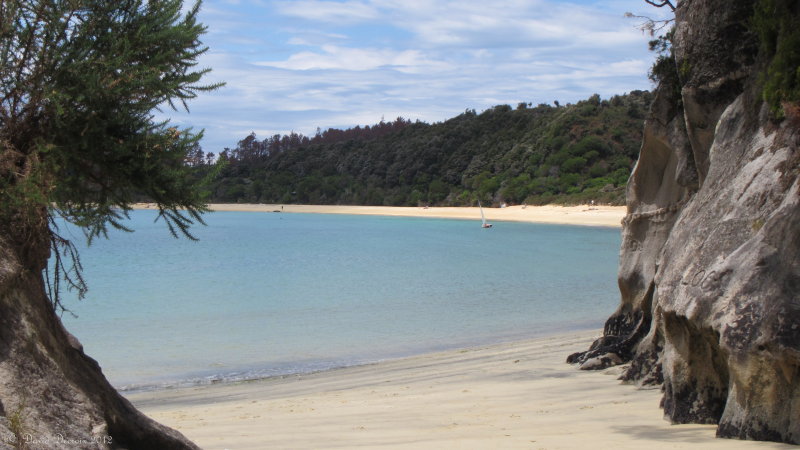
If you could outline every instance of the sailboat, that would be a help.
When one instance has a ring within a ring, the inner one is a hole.
[[[487,223],[485,217],[480,201],[478,201],[479,206],[481,215],[482,223],[482,228],[491,228],[492,226],[492,224],[491,223]]]

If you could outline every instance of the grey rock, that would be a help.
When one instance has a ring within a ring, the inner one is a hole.
[[[683,0],[676,11],[675,55],[684,77],[679,105],[666,94],[674,87],[660,86],[647,121],[639,160],[628,183],[628,214],[624,222],[619,274],[621,305],[607,322],[603,336],[587,351],[569,356],[568,361],[581,364],[612,354],[632,363],[622,377],[642,385],[663,384],[665,416],[674,423],[718,423],[717,436],[800,443],[800,209],[800,118],[791,117],[779,123],[771,122],[759,97],[756,41],[745,26],[753,8],[753,1]]]

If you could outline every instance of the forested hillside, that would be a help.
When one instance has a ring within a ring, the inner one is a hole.
[[[520,104],[515,107],[500,105],[478,114],[473,109],[441,123],[430,124],[402,119],[354,129],[318,131],[314,138],[300,135],[275,136],[262,140],[251,134],[218,156],[228,163],[212,184],[210,202],[221,202],[393,205],[474,205],[478,199],[485,204],[526,204],[597,202],[620,204],[624,203],[624,187],[637,156],[642,139],[642,126],[652,95],[644,90],[603,100],[597,95],[573,105],[559,106]],[[207,169],[209,160],[199,149],[193,162],[201,176]]]

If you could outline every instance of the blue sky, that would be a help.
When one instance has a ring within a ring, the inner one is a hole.
[[[200,66],[214,69],[207,81],[226,81],[227,86],[216,92],[202,95],[189,103],[190,114],[166,110],[158,118],[169,117],[175,125],[207,130],[202,145],[205,151],[217,153],[253,131],[261,138],[293,131],[312,136],[317,128],[344,128],[398,118],[436,122],[455,116],[467,109],[483,110],[498,104],[575,102],[596,93],[604,97],[652,87],[646,75],[654,56],[646,49],[649,37],[637,28],[641,21],[623,17],[626,12],[657,18],[666,13],[639,0],[577,0],[569,2],[549,0],[284,0],[204,0],[199,19],[209,27],[202,41],[211,48],[200,60]]]

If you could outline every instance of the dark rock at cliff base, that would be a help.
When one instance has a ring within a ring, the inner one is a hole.
[[[680,100],[674,101],[674,86],[660,86],[646,124],[640,158],[628,183],[628,214],[624,221],[619,277],[621,304],[605,326],[604,336],[587,351],[569,356],[570,362],[602,368],[607,363],[631,361],[622,378],[642,384],[663,384],[665,416],[674,423],[718,423],[717,436],[800,443],[800,150],[800,119],[790,114],[780,122],[772,121],[760,97],[758,44],[746,27],[754,7],[754,1],[683,0],[676,11],[675,54],[682,81]]]

